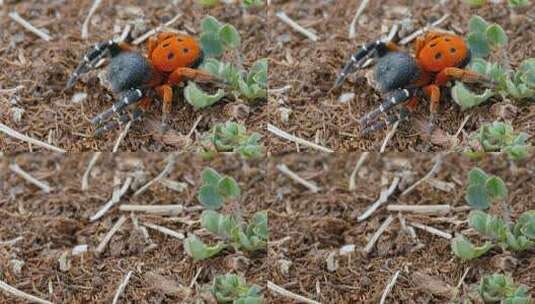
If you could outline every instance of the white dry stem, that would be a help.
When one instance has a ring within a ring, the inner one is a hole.
[[[329,153],[333,153],[334,151],[328,148],[324,147],[303,139],[290,134],[274,126],[275,125],[268,124],[267,129],[270,132],[280,137],[293,142],[297,144],[303,145],[320,151]]]
[[[152,229],[160,232],[169,236],[179,239],[179,240],[183,240],[185,237],[183,233],[177,232],[168,228],[158,225],[147,223],[142,223],[142,225]]]
[[[32,176],[28,173],[18,166],[19,165],[15,163],[10,165],[9,166],[10,170],[15,173],[21,177],[25,180],[38,187],[43,191],[46,193],[50,193],[52,189],[46,182],[39,181],[39,180]]]
[[[147,32],[133,41],[132,44],[134,45],[138,45],[143,42],[151,36],[157,33],[163,29],[170,26],[178,20],[182,15],[182,13],[179,13],[165,24],[158,26],[158,27]]]
[[[455,134],[455,138],[459,138],[458,137],[464,128],[464,127],[470,118],[471,116],[471,114],[468,114],[463,120],[456,133]]]
[[[400,271],[397,271],[393,276],[388,284],[385,289],[383,293],[379,304],[384,304],[388,295],[394,286],[400,273]]]
[[[425,231],[443,238],[450,239],[452,238],[452,235],[449,233],[443,231],[436,228],[418,223],[414,222],[410,222],[409,224],[414,227]]]
[[[126,136],[131,126],[132,122],[133,121],[129,121],[124,129],[120,134],[116,142],[112,151],[112,153],[116,153],[117,152],[120,145]]]
[[[404,45],[407,44],[430,29],[431,28],[436,27],[450,17],[450,16],[451,15],[447,14],[442,17],[434,22],[425,26],[419,30],[404,38],[399,42],[400,45]]]
[[[383,204],[387,201],[391,194],[394,192],[398,185],[400,181],[400,177],[396,176],[395,176],[391,184],[388,188],[381,191],[379,199],[364,211],[362,215],[360,215],[357,219],[358,223],[368,218],[374,212]]]
[[[396,132],[398,128],[400,122],[399,120],[395,122],[392,128],[387,134],[387,135],[384,140],[380,150],[380,153],[384,153],[387,145]]]
[[[13,296],[21,298],[32,303],[47,304],[53,304],[52,302],[42,299],[39,298],[26,293],[15,288],[2,281],[0,281],[0,290],[2,290],[7,293],[13,295]]]
[[[122,282],[117,289],[117,290],[113,299],[112,304],[116,304],[118,301],[121,295],[124,291],[128,284],[131,276],[133,272],[131,271],[129,271],[125,276]]]
[[[48,42],[52,39],[52,37],[46,33],[40,30],[35,27],[30,23],[21,17],[16,11],[9,13],[9,17],[13,20],[18,23],[26,29],[30,31],[38,36],[44,40]]]
[[[307,188],[312,192],[315,193],[319,192],[320,188],[313,183],[306,180],[302,178],[294,172],[289,169],[285,164],[279,164],[278,166],[277,164],[277,169],[282,173],[291,179]]]
[[[309,39],[315,42],[318,40],[318,36],[312,32],[306,29],[293,20],[289,17],[288,17],[286,13],[282,11],[276,13],[276,16],[282,21],[296,31],[302,34],[308,38]]]
[[[191,128],[190,131],[187,136],[188,138],[192,138],[191,137],[195,131],[198,125],[202,119],[203,117],[204,116],[200,115],[199,116],[194,123]]]
[[[19,140],[27,142],[34,145],[38,146],[57,152],[62,153],[66,153],[66,151],[62,149],[49,144],[30,137],[29,137],[18,132],[1,123],[0,124],[0,132],[2,132],[10,136]]]
[[[411,192],[420,184],[435,175],[442,165],[443,159],[445,155],[441,153],[442,154],[438,154],[436,158],[435,163],[432,168],[426,175],[411,186],[404,191],[401,195],[403,196],[406,195]]]
[[[197,271],[195,275],[192,279],[189,286],[190,290],[194,286],[198,278],[198,277],[203,269],[202,265]]]
[[[91,171],[94,166],[99,158],[101,156],[102,152],[95,152],[92,157],[86,170],[83,175],[81,185],[81,189],[82,191],[86,191],[88,188],[88,182],[90,174]]]
[[[125,216],[121,216],[110,230],[101,241],[99,245],[97,247],[95,251],[99,254],[101,254],[113,236],[120,228],[123,225],[127,218]]]
[[[387,206],[387,211],[405,212],[409,212],[423,214],[434,214],[441,215],[449,213],[452,209],[450,205],[445,204],[441,205],[396,205],[392,204]]]
[[[163,171],[156,177],[143,186],[134,193],[134,196],[137,196],[141,194],[147,190],[151,185],[157,182],[168,175],[172,170],[174,167],[176,163],[177,153],[173,153],[169,155],[167,159],[167,163]]]
[[[81,31],[81,38],[83,39],[87,39],[89,36],[89,29],[88,31],[90,20],[100,5],[102,1],[103,0],[95,0],[86,18],[83,23]]]
[[[24,239],[24,237],[20,236],[19,237],[9,240],[4,241],[0,241],[0,246],[12,246],[16,243]]]
[[[113,193],[112,194],[112,198],[91,217],[90,220],[91,222],[95,221],[99,219],[113,206],[120,201],[121,198],[126,192],[130,187],[133,181],[133,177],[129,176],[125,181],[123,185],[120,189],[115,188]]]
[[[268,280],[267,284],[267,288],[274,292],[275,293],[287,298],[297,301],[301,303],[312,304],[321,304],[321,303],[294,293],[287,290],[282,287],[279,286]]]
[[[0,89],[0,94],[11,94],[15,93],[20,90],[26,87],[24,85],[20,85],[13,88],[7,89]]]
[[[141,212],[145,213],[162,215],[169,216],[175,216],[181,213],[184,209],[182,205],[138,205],[124,204],[118,207],[120,211],[133,212]]]
[[[388,217],[378,229],[372,237],[364,248],[363,251],[364,253],[369,254],[372,250],[375,244],[379,238],[384,232],[392,222],[395,218],[391,215],[388,216]]]
[[[362,166],[369,156],[369,152],[363,152],[360,157],[350,176],[349,183],[349,191],[355,191],[356,189],[356,179],[358,172]]]
[[[349,27],[349,38],[352,39],[356,37],[356,27],[358,20],[362,14],[365,8],[368,6],[369,0],[363,0],[358,8],[356,13],[353,18]]]

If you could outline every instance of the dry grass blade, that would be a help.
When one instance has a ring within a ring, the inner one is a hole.
[[[443,231],[436,228],[418,223],[412,222],[409,223],[409,224],[414,227],[425,231],[443,238],[448,239],[448,240],[452,238],[452,235],[449,233]]]
[[[140,44],[150,37],[162,30],[163,28],[171,26],[174,23],[182,16],[181,12],[174,17],[170,20],[164,24],[159,26],[158,27],[147,32],[133,41],[132,44],[134,45],[138,45]]]
[[[110,230],[105,236],[97,247],[95,251],[99,254],[101,254],[104,250],[109,242],[113,236],[120,228],[123,225],[127,218],[125,216],[121,216]]]
[[[403,196],[406,195],[412,191],[420,184],[436,174],[437,172],[440,168],[442,164],[445,154],[442,153],[437,155],[435,159],[435,163],[432,168],[426,175],[411,186],[404,191],[401,195]]]
[[[81,187],[82,191],[86,191],[88,188],[88,182],[90,173],[92,169],[101,155],[103,153],[101,152],[95,152],[92,157],[86,170],[83,175],[82,180]]]
[[[270,281],[268,281],[267,284],[267,288],[276,293],[286,298],[288,298],[297,301],[301,303],[314,304],[320,304],[322,303],[307,298],[289,291],[277,285]]]
[[[0,124],[0,131],[12,137],[29,143],[38,146],[57,152],[64,153],[66,153],[66,151],[62,149],[46,143],[33,138],[29,137],[18,132],[1,123]]]
[[[12,12],[8,14],[10,18],[21,25],[28,30],[32,32],[47,42],[52,40],[52,37],[46,33],[40,30],[35,27],[30,23],[21,17],[18,13],[19,12]]]
[[[358,223],[366,219],[378,209],[381,205],[385,203],[393,192],[394,192],[398,185],[400,181],[400,177],[396,176],[395,176],[390,186],[382,191],[381,192],[379,199],[364,211],[362,215],[360,215],[357,219]]]
[[[372,237],[364,248],[363,251],[364,253],[368,254],[372,251],[375,244],[379,238],[389,226],[395,218],[391,215],[389,215],[389,216],[378,229]]]
[[[400,122],[399,120],[395,122],[395,123],[391,130],[388,132],[386,137],[385,138],[380,150],[380,153],[384,153],[387,145],[396,132],[398,128]]]
[[[351,174],[349,182],[349,191],[355,191],[356,189],[356,179],[358,172],[366,160],[369,156],[369,152],[363,152],[360,157],[358,161]]]
[[[174,167],[176,163],[177,155],[176,153],[171,153],[167,158],[167,163],[164,169],[157,177],[150,181],[134,193],[134,196],[137,196],[141,194],[147,190],[151,185],[157,182],[168,175],[172,170]]]
[[[292,171],[284,164],[279,164],[278,166],[277,164],[277,169],[282,173],[291,179],[307,188],[312,192],[315,193],[319,192],[320,188],[313,183],[306,180],[302,178],[298,175]]]
[[[382,295],[380,302],[380,304],[384,304],[388,295],[394,286],[400,273],[400,271],[397,271],[393,276],[388,284],[385,289]]]
[[[124,204],[119,207],[119,210],[129,212],[142,212],[146,213],[162,215],[171,216],[175,216],[181,213],[184,209],[182,205],[132,205]]]
[[[126,126],[124,130],[121,133],[116,142],[112,151],[114,153],[116,153],[117,152],[120,145],[126,136],[131,126],[132,122],[133,121],[129,121]]]
[[[165,227],[153,224],[147,223],[143,223],[141,224],[147,227],[160,232],[169,236],[176,238],[180,240],[183,240],[185,237],[183,233],[180,233]]]
[[[131,271],[129,271],[125,276],[122,282],[117,289],[116,293],[112,302],[112,304],[116,304],[124,291],[129,282],[131,276],[133,272]]]
[[[46,193],[50,193],[52,189],[47,183],[40,181],[32,176],[21,168],[16,164],[11,164],[9,167],[11,171],[15,173],[21,177],[25,180],[40,188],[40,189]]]
[[[404,38],[399,42],[400,45],[404,45],[407,44],[421,35],[431,28],[436,27],[450,17],[450,16],[451,15],[447,14],[442,17],[434,22],[425,26],[419,30]]]
[[[13,287],[2,281],[0,281],[0,290],[2,290],[9,294],[26,300],[32,303],[47,304],[53,304],[52,302],[36,297],[21,291]]]
[[[87,39],[89,35],[89,30],[88,30],[91,17],[92,17],[100,5],[102,1],[103,0],[95,0],[85,20],[84,21],[83,26],[82,24],[81,35],[82,39]]]
[[[279,19],[296,31],[302,34],[308,38],[309,39],[315,42],[318,40],[318,36],[300,25],[289,17],[288,17],[286,13],[281,11],[282,12],[277,12],[276,15]]]
[[[360,5],[358,9],[353,18],[349,27],[349,38],[352,39],[356,37],[356,27],[358,20],[367,6],[368,6],[369,0],[363,0]]]
[[[128,177],[125,181],[122,187],[118,189],[116,188],[113,193],[111,199],[93,215],[90,219],[91,222],[95,221],[99,219],[113,206],[120,201],[121,198],[126,192],[130,187],[133,181],[133,177]]]
[[[450,205],[445,204],[439,205],[396,205],[392,204],[387,206],[387,210],[389,211],[406,212],[410,212],[422,214],[436,214],[440,215],[449,213],[452,209]]]
[[[335,152],[332,150],[303,139],[290,134],[274,126],[275,125],[268,124],[267,128],[269,132],[270,132],[280,137],[296,143],[324,152],[331,153]]]

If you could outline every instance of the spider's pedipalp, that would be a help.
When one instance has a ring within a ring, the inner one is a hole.
[[[95,67],[100,60],[105,56],[111,53],[112,50],[119,49],[119,46],[112,40],[107,41],[99,43],[94,46],[84,55],[83,60],[79,64],[75,70],[71,75],[64,89],[70,89],[76,82],[80,76],[86,73]]]

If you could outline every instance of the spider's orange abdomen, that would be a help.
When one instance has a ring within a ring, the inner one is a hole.
[[[418,54],[418,60],[425,70],[431,72],[439,72],[445,68],[450,67],[457,67],[463,63],[469,54],[468,48],[464,40],[459,36],[447,34],[442,34],[427,41]]]
[[[196,63],[201,56],[201,49],[198,42],[193,37],[176,34],[162,41],[156,46],[151,55],[151,61],[158,70],[164,72],[171,72],[180,67],[190,67]]]

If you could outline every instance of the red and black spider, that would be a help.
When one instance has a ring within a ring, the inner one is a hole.
[[[475,72],[463,69],[471,60],[471,53],[465,41],[459,36],[445,33],[429,32],[425,36],[417,38],[414,56],[406,52],[400,51],[399,47],[393,43],[387,43],[380,41],[366,44],[354,54],[340,73],[334,87],[340,86],[351,72],[361,67],[369,58],[378,57],[373,77],[378,90],[387,96],[380,106],[365,115],[360,119],[360,123],[363,127],[361,133],[365,135],[383,129],[396,122],[406,120],[410,112],[414,111],[417,105],[416,93],[420,88],[430,98],[431,126],[434,122],[440,100],[440,87],[446,85],[449,80],[458,80],[468,82],[492,83],[488,78]],[[406,107],[398,114],[388,115],[384,121],[376,121],[380,115],[403,103]]]
[[[173,86],[185,80],[192,80],[202,82],[211,82],[217,80],[213,76],[204,71],[196,69],[203,60],[203,53],[198,42],[191,36],[165,32],[150,38],[148,42],[148,51],[146,56],[136,52],[126,43],[117,43],[112,40],[99,43],[87,52],[82,61],[70,77],[65,88],[71,88],[81,75],[94,68],[100,60],[107,56],[111,57],[106,76],[111,84],[112,91],[120,96],[119,101],[115,102],[109,109],[101,113],[92,119],[91,123],[99,127],[94,134],[99,135],[126,123],[140,119],[151,104],[151,100],[148,95],[153,88],[163,100],[163,111],[162,124],[164,126],[167,116],[170,112],[173,99]],[[131,114],[126,111],[127,107],[135,104],[136,108]],[[115,113],[119,114],[117,120],[106,123]]]

